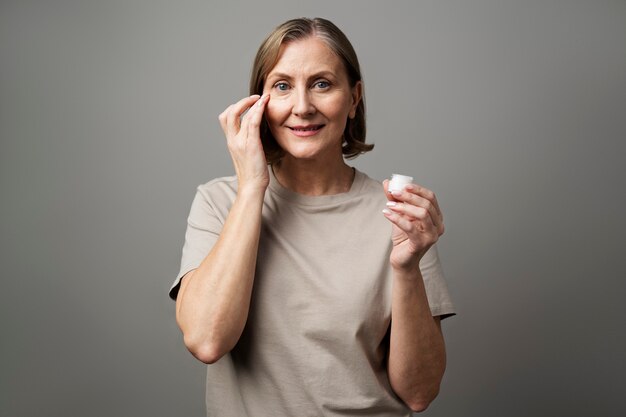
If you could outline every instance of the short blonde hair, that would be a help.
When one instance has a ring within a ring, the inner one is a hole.
[[[287,21],[275,28],[262,43],[257,52],[251,74],[250,85],[250,94],[262,94],[267,76],[278,60],[281,46],[286,43],[304,39],[315,36],[324,41],[327,45],[342,61],[346,70],[350,86],[354,87],[358,81],[362,82],[362,78],[358,59],[353,47],[345,35],[338,27],[328,20],[321,18],[298,18]],[[373,149],[374,145],[365,143],[366,131],[364,93],[357,107],[354,119],[348,118],[344,132],[342,151],[345,157],[352,158]],[[264,119],[261,128],[261,138],[268,164],[272,164],[280,160],[284,153],[273,136],[266,121]]]

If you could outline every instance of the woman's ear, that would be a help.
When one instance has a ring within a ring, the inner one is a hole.
[[[352,87],[351,91],[352,99],[352,103],[351,108],[349,114],[349,118],[352,119],[356,116],[356,111],[357,107],[361,100],[362,96],[362,83],[359,79],[359,81],[357,81],[354,87]]]

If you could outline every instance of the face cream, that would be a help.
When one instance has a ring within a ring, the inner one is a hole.
[[[413,177],[397,174],[392,174],[391,180],[388,185],[388,190],[390,193],[394,191],[403,191],[405,186],[412,183]]]

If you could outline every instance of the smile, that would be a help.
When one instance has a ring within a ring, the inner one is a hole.
[[[296,136],[303,137],[312,136],[318,133],[325,125],[321,124],[317,125],[299,126],[288,127]]]

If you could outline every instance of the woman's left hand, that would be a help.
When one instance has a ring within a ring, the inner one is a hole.
[[[411,270],[419,267],[419,262],[422,257],[444,232],[443,216],[435,195],[432,191],[416,184],[409,184],[400,192],[388,193],[389,180],[385,180],[383,184],[385,193],[388,199],[387,207],[382,213],[393,223],[392,239],[393,247],[390,257],[391,266],[395,269]]]

